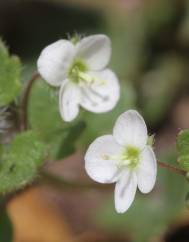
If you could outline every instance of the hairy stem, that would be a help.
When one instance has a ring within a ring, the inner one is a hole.
[[[163,168],[168,169],[170,171],[180,175],[186,176],[186,174],[187,172],[179,168],[173,166],[169,164],[161,162],[162,161],[157,161],[158,165]]]
[[[34,73],[30,80],[27,83],[23,92],[22,99],[21,97],[20,110],[20,127],[21,131],[26,130],[27,130],[28,126],[28,106],[29,98],[31,91],[32,87],[34,83],[39,77],[40,76],[38,72]]]

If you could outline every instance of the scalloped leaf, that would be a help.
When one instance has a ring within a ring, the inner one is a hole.
[[[39,169],[42,165],[44,161],[44,145],[39,141],[37,135],[32,131],[27,131],[17,135],[12,142],[7,153],[3,154],[3,158],[0,164],[0,193],[7,193],[18,189],[23,187],[29,183],[31,183],[37,175]]]
[[[20,80],[21,70],[21,64],[19,58],[15,56],[10,56],[8,52],[7,48],[4,43],[0,39],[0,61],[1,59],[0,68],[0,106],[4,106],[8,104],[14,100],[19,94],[21,90],[21,84]]]
[[[177,140],[177,144],[178,158],[179,166],[186,171],[189,171],[189,129],[185,129],[187,130],[182,130],[178,135]]]

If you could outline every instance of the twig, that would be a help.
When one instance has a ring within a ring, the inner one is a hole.
[[[179,168],[173,166],[166,163],[160,162],[162,161],[157,161],[159,166],[163,168],[168,169],[168,170],[183,176],[187,176],[186,175],[187,172]]]
[[[34,73],[30,80],[27,83],[25,88],[21,99],[20,110],[20,127],[21,131],[26,130],[28,127],[28,105],[30,93],[34,82],[38,79],[40,75],[36,72],[37,73]]]

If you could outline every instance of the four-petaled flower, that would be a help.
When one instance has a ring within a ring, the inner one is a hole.
[[[148,136],[146,125],[141,115],[136,111],[130,110],[120,115],[115,124],[113,131],[113,135],[105,135],[98,138],[89,146],[85,156],[85,167],[88,174],[94,180],[101,183],[112,183],[116,182],[115,191],[115,207],[118,213],[124,213],[130,206],[134,199],[137,187],[137,186],[142,193],[147,193],[151,191],[155,184],[157,169],[157,163],[156,158],[151,146],[147,145]]]
[[[104,35],[93,35],[82,39],[75,44],[71,41],[62,39],[48,46],[42,51],[37,63],[39,73],[51,86],[60,86],[59,99],[59,107],[62,118],[66,121],[71,121],[78,115],[80,106],[89,111],[97,113],[106,112],[112,110],[119,99],[120,93],[119,81],[114,73],[109,69],[105,69],[110,60],[111,52],[111,43],[108,37]]]

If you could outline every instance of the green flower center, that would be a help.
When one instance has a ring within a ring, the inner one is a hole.
[[[87,76],[86,72],[88,69],[86,64],[80,59],[75,59],[73,63],[72,64],[69,69],[68,74],[69,79],[75,83],[79,84],[80,83],[83,81],[87,81],[88,74]]]
[[[117,164],[118,168],[121,168],[119,169],[126,167],[128,167],[132,169],[136,167],[138,165],[140,156],[140,150],[137,148],[132,146],[128,146],[123,152],[120,156],[119,159],[119,160]]]

